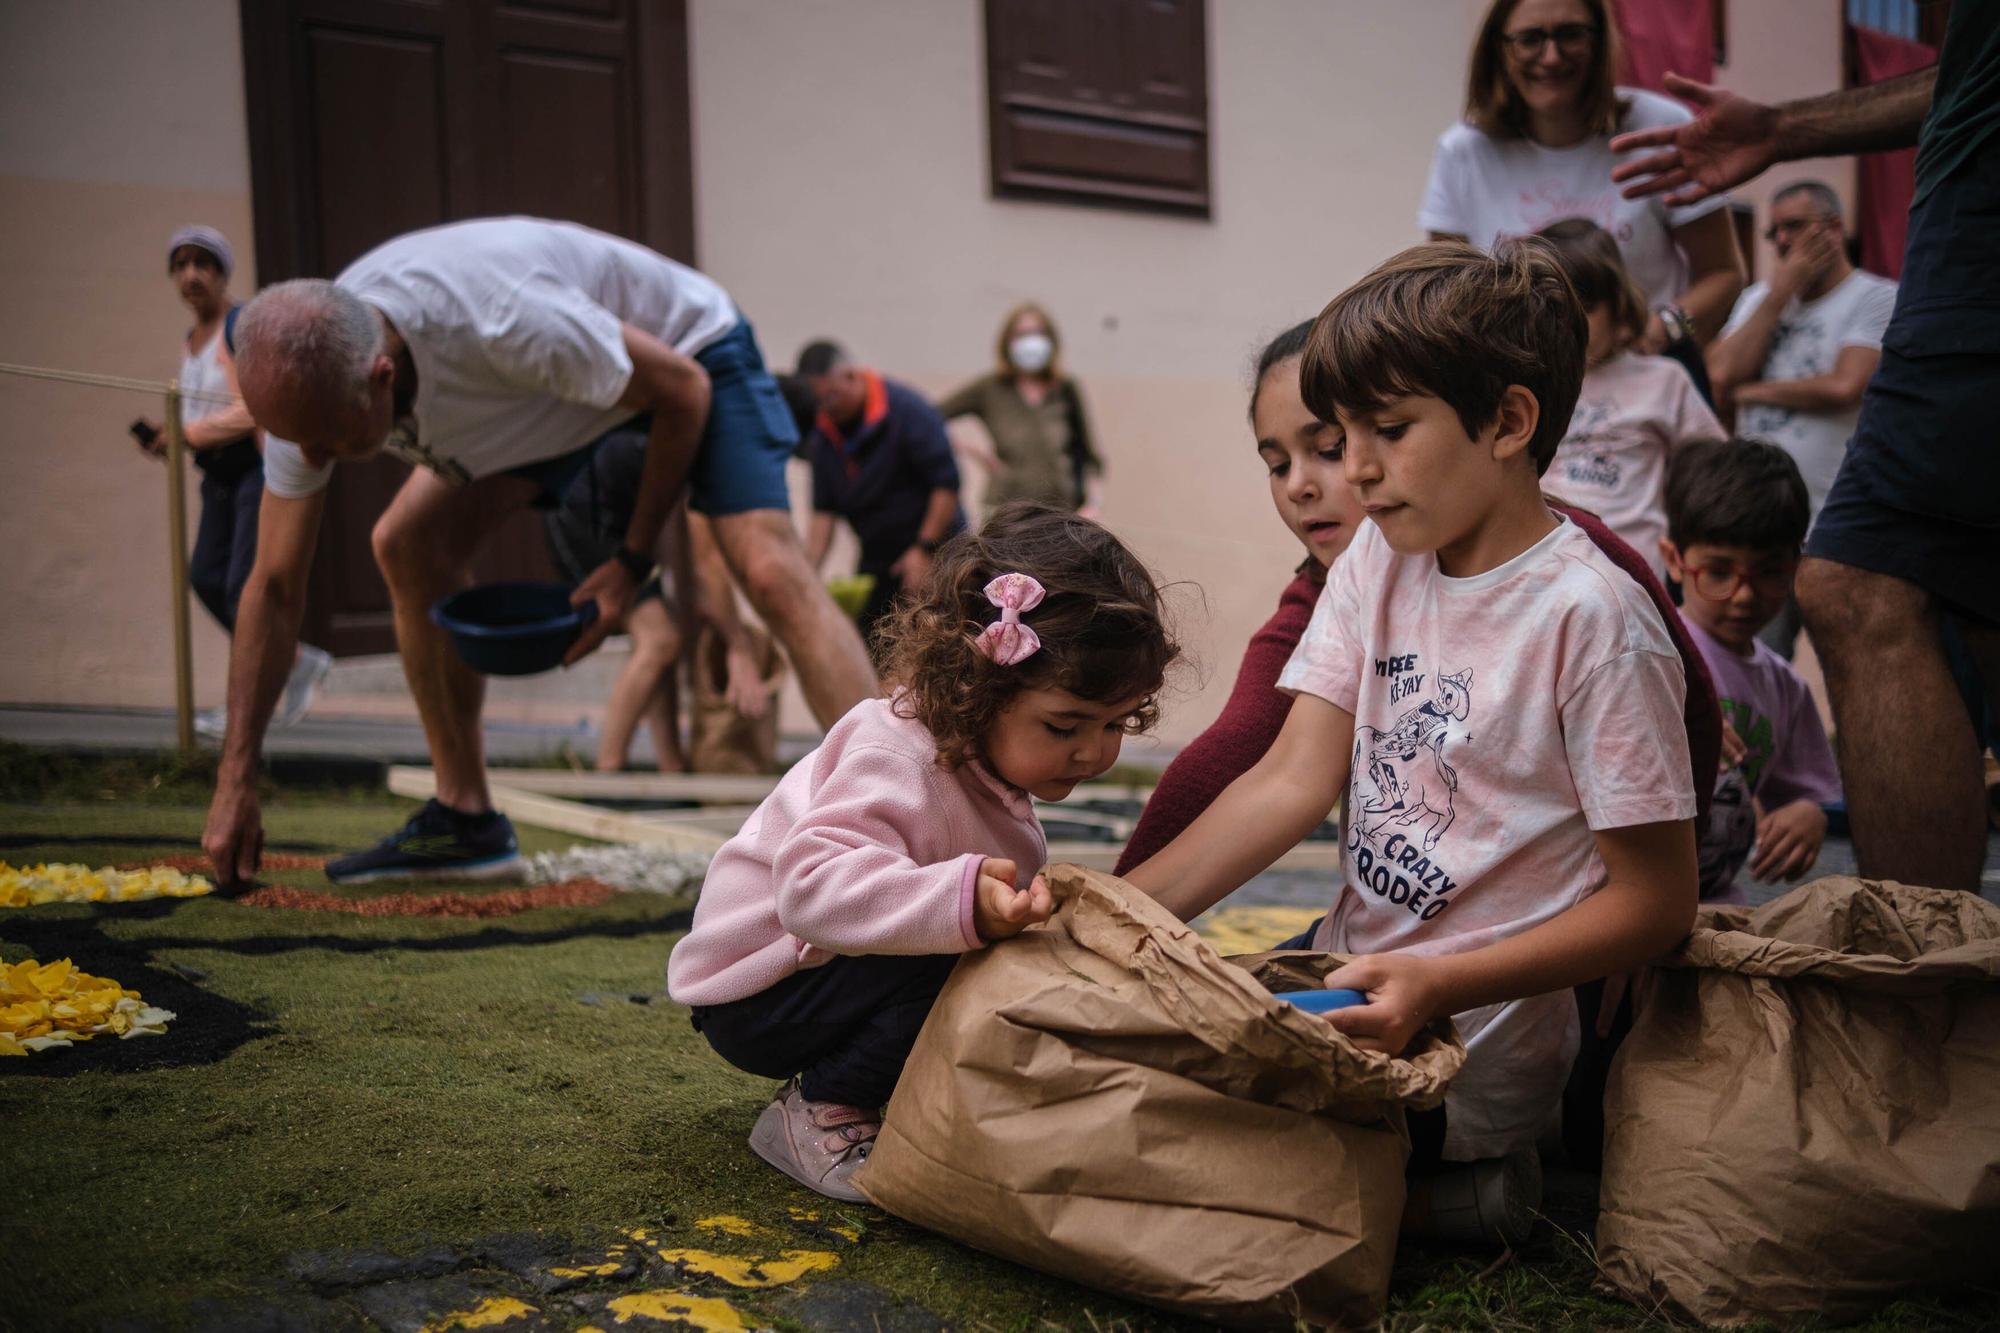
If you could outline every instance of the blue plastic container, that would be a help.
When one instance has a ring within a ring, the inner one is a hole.
[[[1349,989],[1315,989],[1280,993],[1276,994],[1277,999],[1289,1003],[1306,1012],[1323,1014],[1335,1010],[1368,1004],[1365,993]]]
[[[472,668],[489,675],[518,676],[535,674],[555,668],[586,626],[595,620],[598,608],[593,601],[580,607],[570,605],[571,587],[559,583],[520,581],[488,584],[466,589],[443,598],[431,608],[430,619],[448,634],[460,655]]]

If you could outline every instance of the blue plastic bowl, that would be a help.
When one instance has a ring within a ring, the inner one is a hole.
[[[1365,993],[1350,989],[1316,989],[1281,993],[1275,995],[1279,1000],[1289,1003],[1306,1012],[1323,1014],[1334,1010],[1358,1006],[1365,1006],[1368,1002]]]
[[[571,587],[559,583],[518,581],[481,585],[449,595],[433,605],[429,618],[449,635],[460,656],[476,670],[489,675],[520,676],[543,672],[559,666],[565,653],[597,615],[596,603],[570,606]]]

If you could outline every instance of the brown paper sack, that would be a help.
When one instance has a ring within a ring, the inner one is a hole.
[[[771,694],[770,705],[762,718],[747,718],[731,706],[725,693],[727,648],[721,636],[705,624],[698,635],[693,663],[694,694],[689,757],[691,770],[699,773],[754,774],[777,772],[778,693],[786,673],[786,664],[769,635],[757,627],[746,625],[764,682]]]
[[[955,970],[920,1033],[858,1186],[886,1210],[987,1252],[1117,1294],[1237,1327],[1370,1326],[1383,1311],[1404,1196],[1408,1140],[1403,1109],[1437,1106],[1465,1053],[1447,1021],[1419,1034],[1405,1060],[1361,1051],[1323,1020],[1275,1000],[1255,977],[1283,990],[1310,987],[1339,960],[1324,954],[1257,955],[1226,963],[1172,914],[1123,881],[1076,866],[1053,866],[1048,873],[1061,907],[1051,923],[967,956]]]
[[[1606,1137],[1597,1243],[1605,1273],[1634,1301],[1717,1325],[1812,1316],[1851,1319],[1909,1289],[1990,1277],[2000,1230],[2000,909],[1970,894],[1839,877],[1816,881],[1754,911],[1738,907],[1705,908],[1688,942],[1651,973],[1634,1027],[1615,1060],[1606,1092]]]

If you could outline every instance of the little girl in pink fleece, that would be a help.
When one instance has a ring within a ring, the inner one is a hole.
[[[754,1125],[749,1144],[759,1156],[810,1188],[840,1200],[863,1201],[850,1179],[865,1159],[905,1060],[958,955],[1048,919],[1053,903],[1034,879],[1047,847],[1030,798],[1057,801],[1114,765],[1124,736],[1144,730],[1156,717],[1155,697],[1178,650],[1163,621],[1156,584],[1137,558],[1100,525],[1067,512],[1020,502],[997,509],[980,533],[957,536],[940,550],[928,581],[877,629],[892,697],[865,701],[835,723],[820,748],[796,764],[711,863],[689,933],[669,956],[669,991],[720,1055],[747,1072],[788,1080]]]

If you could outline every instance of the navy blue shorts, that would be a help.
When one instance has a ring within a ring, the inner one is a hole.
[[[1992,407],[2000,385],[2000,260],[1991,241],[2000,225],[2000,136],[1991,136],[1969,159],[1919,197],[1911,209],[1903,275],[1877,370],[1867,389],[1853,440],[1807,543],[1808,554],[1904,580],[1924,589],[1949,609],[1991,625],[2000,625],[2000,433]]]
[[[713,516],[768,509],[790,512],[786,465],[799,441],[798,431],[774,378],[768,373],[749,321],[739,321],[729,332],[694,355],[710,377],[711,405],[689,480],[689,500],[695,510]],[[543,509],[557,508],[605,440],[618,433],[650,430],[651,414],[640,414],[575,450],[506,470],[540,487],[533,506]]]
[[[1808,540],[1806,553],[1916,584],[1953,609],[1991,625],[2000,625],[2000,431],[1991,408],[2000,387],[2000,355],[1982,351],[1915,354],[1885,344],[1879,367],[1867,390],[1857,431]]]

